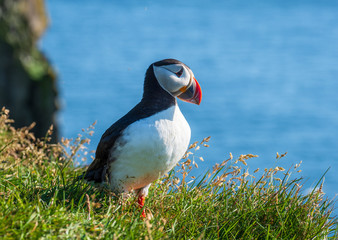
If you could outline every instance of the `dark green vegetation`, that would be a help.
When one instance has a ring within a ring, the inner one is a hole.
[[[337,238],[337,218],[332,216],[332,202],[324,198],[321,184],[309,194],[302,193],[301,179],[291,179],[291,173],[279,167],[257,171],[254,176],[250,175],[245,167],[247,159],[257,156],[244,154],[238,160],[229,159],[215,166],[210,173],[199,179],[195,179],[188,174],[194,166],[193,156],[189,152],[178,168],[152,185],[146,203],[147,219],[140,218],[140,211],[133,196],[124,200],[114,197],[105,189],[99,189],[76,178],[84,171],[72,164],[78,153],[89,140],[79,138],[72,142],[63,139],[62,144],[48,144],[49,132],[43,140],[35,139],[28,128],[17,130],[9,126],[8,116],[3,109],[0,120],[0,239],[36,239],[40,238],[77,239],[182,239],[322,239],[328,235],[335,239]],[[192,144],[190,151],[206,145],[207,138],[200,143]],[[276,176],[283,176],[279,180]]]

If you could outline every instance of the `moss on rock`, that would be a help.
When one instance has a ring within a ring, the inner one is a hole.
[[[57,100],[56,75],[51,65],[47,59],[37,46],[37,42],[42,35],[48,23],[43,0],[1,0],[0,5],[0,106],[4,106],[11,110],[11,115],[15,121],[14,127],[21,127],[37,122],[34,131],[37,137],[43,137],[52,123],[57,130],[56,122],[54,116],[57,109]],[[56,135],[57,131],[54,131],[53,140],[57,139]]]

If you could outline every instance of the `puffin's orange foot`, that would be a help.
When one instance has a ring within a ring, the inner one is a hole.
[[[141,209],[144,207],[145,200],[145,196],[138,196],[138,204]],[[146,216],[145,211],[143,208],[141,215],[141,217],[145,218]]]
[[[140,217],[145,218],[146,218],[145,210],[143,210]]]

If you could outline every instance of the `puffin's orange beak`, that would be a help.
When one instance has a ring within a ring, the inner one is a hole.
[[[178,95],[177,97],[182,100],[188,102],[200,105],[202,97],[202,93],[201,88],[197,80],[193,77],[193,80],[191,86],[187,87],[183,87],[186,89],[182,89],[182,94]]]

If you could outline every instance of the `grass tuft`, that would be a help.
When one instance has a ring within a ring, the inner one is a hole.
[[[280,167],[261,170],[257,169],[251,175],[247,167],[247,160],[258,156],[252,154],[242,155],[236,160],[230,153],[229,159],[217,164],[203,176],[196,178],[190,174],[197,166],[193,152],[202,147],[208,147],[209,137],[191,145],[184,158],[176,168],[154,183],[150,189],[145,208],[147,215],[146,219],[140,218],[140,211],[132,194],[129,198],[123,199],[113,196],[106,188],[98,188],[77,178],[85,170],[75,164],[76,160],[88,154],[85,147],[89,140],[80,136],[74,140],[63,139],[59,144],[49,144],[52,127],[43,139],[36,139],[30,131],[33,125],[20,129],[15,129],[9,125],[13,122],[8,117],[8,110],[2,109],[0,116],[0,239],[11,239],[67,238],[76,239],[173,239],[218,239],[313,239],[338,238],[337,227],[337,217],[333,215],[333,201],[325,198],[322,189],[323,179],[318,180],[318,185],[310,194],[305,194],[302,189],[302,179],[290,177],[293,171],[299,171],[299,164],[287,171]],[[93,126],[83,132],[91,136]],[[277,154],[278,160],[287,154]]]

